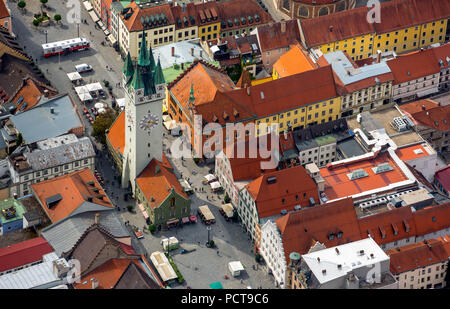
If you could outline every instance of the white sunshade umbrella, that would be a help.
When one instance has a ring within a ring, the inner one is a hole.
[[[100,83],[98,82],[94,83],[93,83],[86,85],[86,88],[91,92],[92,92],[96,91],[101,90],[103,89]]]
[[[67,73],[67,75],[70,80],[70,81],[74,81],[82,79],[81,75],[77,72],[70,72],[72,73]]]
[[[126,98],[118,98],[120,99],[116,99],[117,105],[120,107],[124,107],[126,103]]]
[[[106,111],[106,109],[105,108],[102,108],[98,109],[98,112],[101,113],[105,113]]]
[[[99,102],[94,105],[94,106],[96,109],[100,109],[104,108],[104,104]]]

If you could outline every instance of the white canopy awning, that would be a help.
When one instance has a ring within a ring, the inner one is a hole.
[[[215,181],[216,182],[212,182],[210,183],[211,189],[216,190],[214,189],[219,189],[221,188],[221,184],[219,182]]]
[[[167,121],[163,123],[166,129],[169,130],[175,129],[177,126],[177,124],[175,120],[170,120],[168,121]]]
[[[93,99],[91,95],[88,93],[82,93],[77,95],[79,96],[79,97],[82,102],[91,100]]]
[[[163,122],[166,122],[172,120],[170,116],[168,115],[164,115],[162,116]]]
[[[104,104],[100,102],[97,103],[93,106],[97,109],[99,109],[104,108]]]
[[[211,182],[217,179],[216,178],[213,174],[209,174],[205,176],[204,175],[204,179],[208,182]]]
[[[98,109],[98,112],[101,113],[105,113],[106,111],[106,109],[105,108],[102,108]]]
[[[101,90],[103,89],[100,83],[98,82],[94,83],[88,84],[87,83],[86,88],[90,91],[88,92],[92,92],[96,91]]]
[[[106,37],[108,38],[108,40],[112,43],[110,44],[114,44],[118,41],[112,36],[114,35],[110,35]]]
[[[218,52],[219,51],[220,51],[219,47],[215,45],[211,47],[210,50],[214,53]]]
[[[82,79],[81,75],[77,72],[70,72],[72,73],[67,73],[67,75],[71,82],[72,81],[78,80]]]
[[[87,93],[88,95],[89,93],[89,91],[86,86],[78,86],[80,87],[75,87],[75,90],[78,95]]]
[[[110,35],[110,31],[109,30],[105,28],[104,30],[103,28],[105,36],[109,36]]]
[[[117,105],[120,107],[124,107],[126,103],[126,98],[118,98],[120,99],[116,99]]]
[[[97,15],[94,10],[91,10],[89,13],[89,14],[94,22],[100,21],[99,20],[99,19]]]
[[[102,21],[100,20],[98,20],[97,23],[99,27],[103,29],[105,27]]]
[[[94,9],[93,8],[93,7],[89,1],[84,1],[83,4],[86,9],[88,12]]]

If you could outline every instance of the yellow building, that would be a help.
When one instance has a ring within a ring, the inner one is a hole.
[[[383,52],[390,51],[401,53],[412,51],[436,43],[444,43],[447,29],[447,20],[450,15],[450,5],[449,1],[433,0],[426,1],[414,0],[406,0],[404,1],[392,1],[381,4],[380,23],[367,23],[368,8],[362,7],[334,14],[301,21],[302,42],[309,48],[319,49],[324,53],[340,50],[347,53],[353,60],[363,59],[375,54],[379,49]]]

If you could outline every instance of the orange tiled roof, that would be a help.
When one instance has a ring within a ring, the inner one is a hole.
[[[394,59],[388,60],[387,63],[392,72],[394,76],[394,85],[421,78],[431,75],[440,73],[440,67],[434,55],[433,49],[422,50],[403,55],[399,55]]]
[[[126,21],[122,15],[121,17],[123,20],[125,25],[129,32],[139,31],[143,31],[143,25],[141,21],[141,17],[144,17],[157,14],[160,15],[163,13],[167,18],[167,22],[166,26],[176,24],[169,4],[161,5],[140,9],[137,3],[133,1],[127,8],[131,8],[133,12],[131,16],[127,19]]]
[[[87,168],[82,170],[30,185],[34,194],[39,201],[45,211],[52,222],[57,222],[71,215],[79,206],[88,201],[88,197],[92,197],[92,203],[104,206],[108,208],[113,208],[113,206],[90,170]],[[54,206],[50,208],[47,207],[46,199],[55,195],[60,194],[62,198],[61,201]],[[86,184],[91,181],[94,182],[94,186]],[[99,195],[104,195],[103,199],[96,198]],[[98,193],[93,191],[94,187],[98,189]]]
[[[384,153],[379,155],[375,158],[353,163],[346,164],[332,169],[324,168],[320,168],[320,173],[325,181],[325,193],[328,199],[331,200],[348,196],[383,187],[387,186],[390,184],[406,180],[408,179],[387,153]],[[379,174],[375,174],[371,169],[383,163],[389,163],[394,169],[390,171]],[[347,174],[359,169],[364,169],[369,176],[354,180],[350,180]]]
[[[450,131],[450,104],[445,106],[439,106],[423,111],[418,112],[411,115],[415,121],[419,124],[433,129],[439,131],[444,131],[442,132]]]
[[[106,135],[107,138],[114,149],[114,150],[118,152],[122,155],[125,147],[125,111],[122,111],[114,122]]]
[[[43,98],[47,89],[49,98],[57,94],[57,90],[44,84],[39,82],[31,77],[27,77],[29,78],[24,79],[24,83],[20,87],[11,99],[10,101],[16,105],[17,109],[23,112],[28,110],[35,106],[40,102],[41,98]],[[20,102],[18,102],[20,98],[22,98]]]
[[[310,198],[314,199],[315,203],[320,203],[318,193],[317,186],[313,179],[310,177],[302,166],[297,166],[288,169],[267,173],[259,177],[247,185],[246,187],[253,199],[256,203],[259,217],[262,218],[272,216],[278,214],[283,210],[292,211],[297,204],[303,207],[310,206]],[[269,179],[277,178],[275,183],[269,183]]]
[[[432,108],[436,107],[440,104],[430,99],[422,99],[399,106],[400,109],[410,115],[423,110],[428,110]]]
[[[331,247],[362,239],[357,220],[352,198],[349,198],[289,213],[281,217],[275,221],[281,234],[283,243],[286,260],[289,261],[289,254],[292,252],[297,252],[305,255],[316,241],[322,243],[327,247]],[[329,236],[333,233],[333,237]]]
[[[296,74],[315,69],[317,67],[304,49],[298,44],[294,44],[289,51],[284,54],[277,60],[273,66],[274,71],[276,71],[280,78]]]
[[[365,238],[369,235],[380,245],[396,241],[402,239],[414,236],[416,235],[416,227],[410,206],[405,206],[388,211],[379,213],[361,218],[358,221],[360,230],[363,237]]]
[[[265,25],[261,26],[257,28],[258,41],[260,46],[261,52],[271,51],[270,50],[282,48],[286,48],[293,44],[300,42],[300,32],[297,20],[296,19],[286,20],[286,29],[284,33],[281,32],[281,22]]]
[[[430,239],[425,241],[386,251],[386,253],[390,258],[390,271],[395,275],[431,265],[441,262],[447,261],[449,257],[443,242],[437,239]]]
[[[425,149],[423,145],[419,144],[420,145],[415,145],[407,147],[399,148],[395,151],[395,152],[400,159],[405,162],[408,161],[419,158],[428,156],[429,154],[427,150]],[[415,153],[415,151],[419,152],[421,153]]]
[[[172,167],[164,154],[163,155],[163,162],[153,159],[135,180],[140,189],[143,193],[150,207],[154,208],[159,206],[166,198],[170,193],[172,189],[183,198],[188,199],[187,195],[184,192],[174,173]]]
[[[416,227],[417,235],[420,236],[435,232],[446,228],[450,227],[450,202],[447,203],[428,207],[419,210],[414,213],[414,219]]]
[[[5,5],[6,0],[0,0],[0,19],[1,19],[5,18],[10,17],[10,13],[8,9],[6,7],[6,3]]]

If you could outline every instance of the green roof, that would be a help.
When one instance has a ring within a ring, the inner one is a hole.
[[[131,85],[135,90],[145,88],[143,78],[142,80],[141,72],[139,72],[138,68],[136,68]]]
[[[316,141],[319,146],[322,146],[334,143],[336,142],[336,138],[331,135],[326,135],[321,137],[315,138]]]
[[[26,213],[26,209],[24,207],[21,202],[13,198],[9,198],[0,202],[0,220],[2,224],[3,224],[22,219],[24,213]],[[8,218],[8,213],[11,214],[11,213],[12,212],[7,210],[11,210],[15,211],[15,215],[12,217]]]
[[[183,71],[180,64],[178,64],[178,69],[176,69],[172,66],[165,69],[163,69],[163,73],[165,81],[167,84],[175,80]],[[220,67],[220,63],[218,61],[208,62],[211,64],[212,64],[217,67]],[[185,70],[186,69],[191,65],[191,62],[184,63],[184,65]]]
[[[140,49],[138,61],[138,65],[141,66],[150,66],[151,62],[148,55],[147,45],[146,36],[143,30],[143,36]]]

